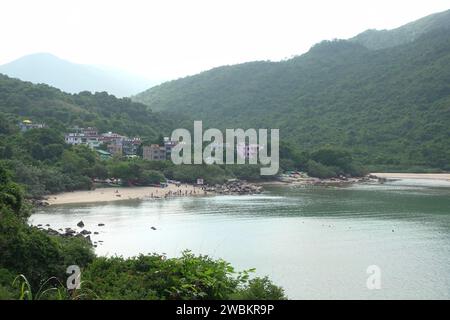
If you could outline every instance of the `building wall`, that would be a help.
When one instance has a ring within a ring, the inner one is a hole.
[[[172,150],[177,144],[177,142],[168,140],[164,144],[165,151],[165,155],[166,159],[170,159],[171,157]]]
[[[108,150],[111,154],[121,156],[123,155],[123,151],[122,146],[121,144],[111,144],[107,146]]]
[[[166,160],[166,150],[165,148],[158,145],[153,145],[149,146],[144,146],[143,149],[143,158],[147,160],[157,161]]]

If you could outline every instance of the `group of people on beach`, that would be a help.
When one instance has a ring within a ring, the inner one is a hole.
[[[174,191],[172,190],[163,193],[163,196],[159,196],[158,191],[157,189],[155,193],[150,193],[150,198],[160,198],[177,197],[188,196],[199,195],[203,193],[205,195],[207,194],[206,190],[202,187],[199,191],[194,185],[193,189],[189,189],[188,185],[183,186],[183,185],[179,184],[175,185],[177,186],[178,190]],[[183,189],[184,186],[184,190]]]

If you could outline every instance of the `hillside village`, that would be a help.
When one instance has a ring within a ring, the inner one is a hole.
[[[94,150],[104,159],[110,158],[114,156],[132,158],[141,156],[147,160],[159,161],[163,160],[170,159],[171,152],[176,143],[167,137],[164,137],[164,145],[153,144],[144,146],[141,137],[129,137],[112,132],[99,133],[97,129],[92,127],[84,128],[75,127],[71,129],[71,132],[65,135],[65,143],[72,145],[86,145]],[[142,154],[139,156],[139,148],[142,147]]]
[[[139,137],[130,137],[111,132],[99,133],[98,129],[93,127],[82,128],[78,127],[72,127],[70,132],[66,133],[64,138],[66,143],[70,145],[85,145],[96,151],[102,160],[106,160],[116,156],[130,158],[141,157],[146,160],[159,161],[170,159],[172,150],[177,143],[168,137],[164,137],[162,145],[157,144],[143,145],[143,140]],[[32,129],[46,128],[47,126],[41,123],[35,123],[27,119],[18,124],[22,133]],[[142,148],[141,152],[138,151]]]

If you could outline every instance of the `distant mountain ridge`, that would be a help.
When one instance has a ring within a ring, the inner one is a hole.
[[[87,65],[78,64],[67,61],[48,53],[37,53],[22,57],[9,63],[0,66],[0,73],[25,81],[29,81],[37,84],[42,83],[58,88],[69,93],[78,93],[82,91],[101,92],[105,91],[118,97],[130,96],[148,88],[156,83],[145,78],[114,70],[109,70],[105,68]]]
[[[369,45],[368,34],[357,39],[325,41],[314,46],[307,53],[289,60],[278,62],[260,61],[216,68],[199,74],[159,85],[132,98],[148,105],[152,110],[161,111],[187,119],[181,124],[188,125],[194,120],[203,120],[205,127],[230,128],[279,128],[281,139],[290,141],[303,150],[312,150],[325,146],[343,147],[352,151],[355,156],[369,164],[440,167],[450,170],[450,80],[450,33],[447,28],[450,11],[446,11],[393,30],[394,39],[401,29],[402,38],[389,43],[385,41],[377,45]],[[404,38],[403,33],[415,35],[411,38]],[[420,26],[426,29],[411,33]]]

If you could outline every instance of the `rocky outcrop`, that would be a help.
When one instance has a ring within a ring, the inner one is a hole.
[[[69,227],[68,227],[64,229],[61,228],[57,230],[48,227],[47,229],[43,227],[40,223],[37,227],[37,228],[45,232],[49,235],[54,236],[58,236],[67,238],[72,237],[83,238],[87,240],[88,242],[92,244],[92,240],[91,240],[90,236],[93,232],[86,230],[82,230],[81,232],[77,232],[77,231]],[[98,234],[97,231],[96,234]]]
[[[91,232],[87,230],[83,230],[79,233],[82,235],[90,235],[91,233]]]
[[[203,191],[219,194],[234,195],[257,194],[262,193],[262,187],[249,183],[245,181],[238,180],[234,180],[223,184],[218,184],[211,186],[205,186]]]
[[[281,175],[277,178],[280,182],[285,183],[296,185],[322,185],[326,186],[329,185],[333,186],[348,185],[356,183],[381,183],[386,182],[381,178],[379,178],[373,175],[369,175],[362,177],[353,177],[342,175],[332,178],[322,178],[309,177],[305,174],[297,175]]]
[[[49,206],[49,204],[46,200],[40,199],[31,199],[29,200],[33,207],[45,207]]]

